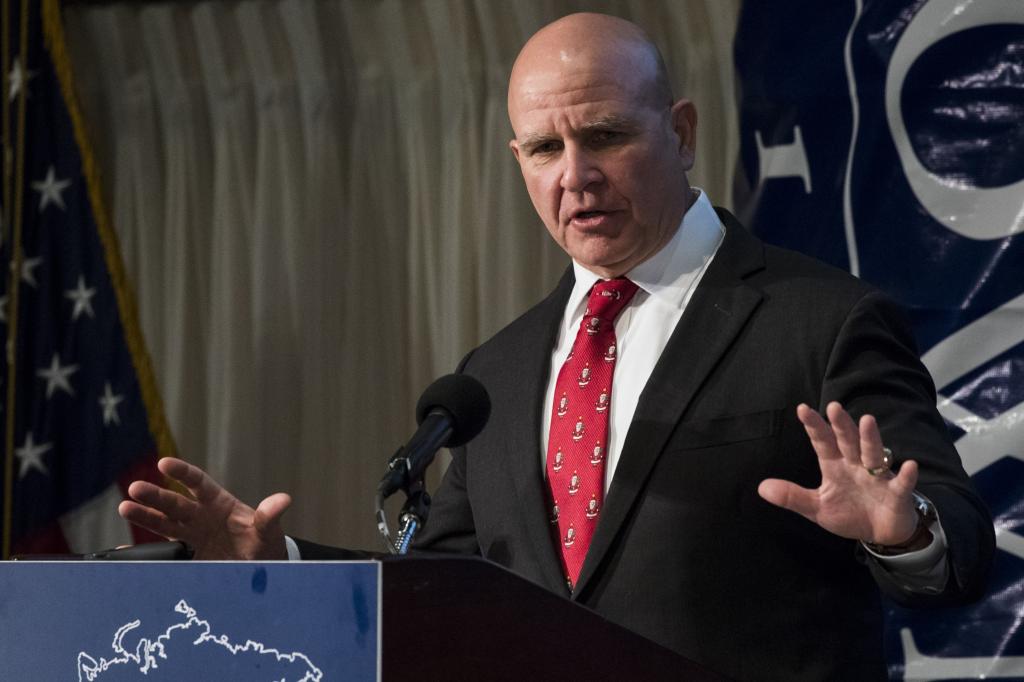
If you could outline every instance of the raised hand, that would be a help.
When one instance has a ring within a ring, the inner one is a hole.
[[[287,558],[284,536],[279,520],[292,502],[286,493],[277,493],[266,498],[254,509],[239,500],[199,468],[179,459],[167,457],[159,460],[158,467],[163,474],[178,481],[192,493],[192,498],[144,481],[135,481],[127,488],[131,499],[123,501],[118,508],[119,514],[126,520],[172,540],[182,540],[193,547],[196,559],[270,560]]]
[[[800,514],[827,530],[839,536],[889,546],[902,544],[914,535],[918,521],[912,497],[918,475],[917,463],[909,460],[902,463],[897,474],[885,471],[884,450],[876,420],[868,414],[861,418],[858,426],[838,402],[832,402],[827,407],[828,422],[806,404],[798,406],[797,415],[804,427],[817,454],[822,476],[821,485],[816,489],[806,489],[791,482],[769,478],[759,485],[758,492],[768,502]]]

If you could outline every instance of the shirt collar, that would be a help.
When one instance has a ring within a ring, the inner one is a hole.
[[[698,188],[694,188],[698,196],[684,215],[681,224],[667,244],[653,256],[635,267],[625,275],[653,298],[676,308],[682,308],[686,303],[693,287],[716,252],[724,237],[725,230],[706,194]],[[569,302],[568,310],[582,305],[592,287],[601,277],[574,261],[575,284]]]

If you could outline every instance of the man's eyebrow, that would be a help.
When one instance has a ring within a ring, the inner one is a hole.
[[[593,120],[586,123],[581,126],[581,130],[586,131],[616,129],[630,130],[636,127],[636,124],[628,118],[616,115],[606,115]]]
[[[579,130],[584,133],[596,131],[603,131],[615,129],[627,131],[633,130],[637,125],[634,121],[626,117],[615,115],[606,115],[586,122],[580,126]],[[550,133],[528,133],[519,142],[521,147],[529,149],[551,141],[556,141],[562,139],[558,135]]]
[[[525,135],[519,142],[519,146],[529,149],[538,146],[547,142],[560,139],[558,136],[547,133],[531,133]]]

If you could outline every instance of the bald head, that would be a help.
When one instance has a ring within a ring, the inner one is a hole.
[[[563,17],[543,27],[529,39],[520,52],[514,64],[509,83],[508,102],[510,118],[520,99],[538,96],[538,83],[553,73],[573,71],[580,73],[589,72],[618,80],[635,92],[636,97],[657,107],[671,106],[673,98],[664,62],[657,48],[643,30],[625,19],[596,13],[578,13]]]
[[[615,17],[586,13],[567,16],[539,30],[521,50],[510,79],[508,98],[509,116],[515,136],[509,145],[520,165],[530,198],[553,239],[579,264],[604,278],[625,274],[663,248],[676,231],[692,199],[685,173],[693,166],[696,112],[689,100],[673,101],[660,55],[647,36],[636,25]]]

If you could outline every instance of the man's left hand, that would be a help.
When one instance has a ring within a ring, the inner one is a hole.
[[[768,479],[761,482],[757,492],[768,502],[800,514],[825,529],[839,536],[882,545],[901,545],[914,535],[918,522],[912,496],[918,477],[917,462],[904,460],[895,474],[885,470],[873,475],[868,469],[880,470],[885,468],[885,453],[876,419],[870,415],[863,416],[858,425],[837,401],[826,406],[827,421],[807,404],[798,405],[797,416],[803,425],[817,454],[822,476],[818,489],[807,489],[789,481]]]

